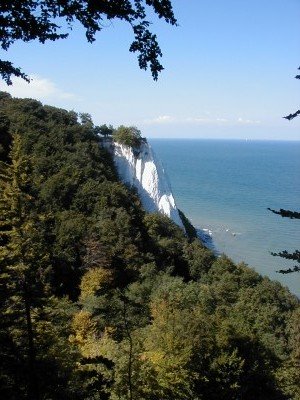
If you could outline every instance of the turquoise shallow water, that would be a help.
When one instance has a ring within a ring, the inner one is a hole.
[[[236,141],[210,140],[153,139],[149,141],[162,162],[170,179],[177,206],[182,209],[195,226],[209,233],[216,251],[225,253],[237,262],[244,261],[261,273],[279,281],[300,297],[300,273],[284,275],[274,272],[279,268],[293,264],[278,257],[274,257],[269,253],[286,249],[290,251],[300,248],[300,220],[292,220],[278,216],[268,211],[268,207],[275,209],[283,208],[300,211],[300,142]]]

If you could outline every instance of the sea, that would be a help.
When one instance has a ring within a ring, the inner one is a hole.
[[[289,288],[291,292],[300,297],[300,273],[282,274],[275,271],[293,266],[295,262],[271,255],[272,252],[279,252],[283,250],[293,251],[300,248],[300,219],[283,218],[269,211],[268,208],[277,210],[281,208],[300,212],[300,142],[294,141],[211,140],[199,139],[150,139],[150,144],[160,159],[168,176],[178,208],[182,210],[196,228],[208,247],[212,248],[218,255],[224,253],[236,262],[244,262],[261,274],[278,281]]]

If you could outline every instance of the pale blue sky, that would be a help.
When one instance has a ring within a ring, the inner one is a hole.
[[[288,122],[281,117],[297,110],[300,105],[300,81],[293,79],[300,64],[300,0],[173,0],[174,11],[179,23],[178,27],[169,26],[151,15],[152,29],[157,34],[163,53],[162,62],[165,68],[157,83],[153,81],[149,72],[139,70],[135,55],[129,53],[128,48],[133,38],[129,27],[117,21],[98,34],[96,42],[92,44],[87,43],[82,28],[75,28],[68,39],[42,45],[35,42],[27,43],[15,43],[7,53],[0,56],[11,60],[34,78],[30,85],[17,80],[12,88],[8,88],[0,81],[1,90],[8,90],[15,96],[36,98],[45,103],[82,112],[89,112],[97,124],[107,123],[115,125],[126,124],[138,126],[146,137],[176,137],[274,139],[300,139],[300,117]]]

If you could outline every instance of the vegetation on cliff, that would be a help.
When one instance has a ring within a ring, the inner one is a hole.
[[[141,131],[135,127],[131,126],[132,127],[127,127],[122,125],[115,129],[112,134],[112,137],[114,141],[137,149],[141,146],[141,144],[146,142],[146,138],[142,137],[141,135]]]
[[[137,400],[198,399],[210,400],[245,399],[300,399],[299,384],[299,309],[299,300],[279,284],[261,276],[245,265],[236,265],[225,256],[217,258],[196,238],[187,238],[179,227],[163,215],[145,213],[137,196],[119,181],[111,157],[101,145],[99,130],[87,116],[43,105],[37,101],[28,99],[14,99],[2,92],[0,98],[0,308],[0,375],[1,395],[6,399],[133,399]]]

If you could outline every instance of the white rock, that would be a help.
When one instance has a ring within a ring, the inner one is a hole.
[[[167,176],[161,163],[148,143],[143,143],[138,150],[122,144],[116,143],[106,140],[103,145],[112,152],[115,164],[119,175],[122,181],[127,184],[136,188],[144,208],[149,212],[160,212],[166,215],[178,225],[183,228],[183,224],[179,215]]]

